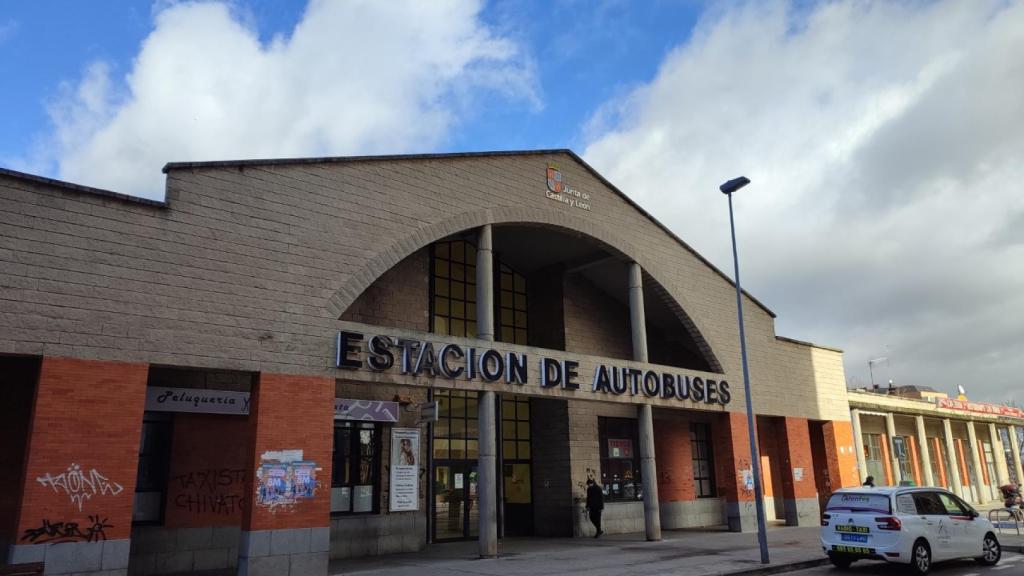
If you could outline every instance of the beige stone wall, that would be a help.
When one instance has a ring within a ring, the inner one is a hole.
[[[564,294],[568,296],[564,300],[565,346],[566,351],[618,359],[632,359],[631,327],[628,308],[605,293],[581,276],[574,274],[569,274],[564,277]]]
[[[0,298],[6,302],[0,316],[0,353],[48,355],[280,373],[333,375],[333,338],[338,319],[376,278],[435,240],[486,223],[529,223],[553,226],[589,236],[638,263],[686,310],[737,392],[729,409],[743,410],[734,293],[730,283],[567,153],[171,168],[167,177],[167,208],[74,191],[9,175],[0,175]],[[770,414],[848,420],[839,353],[776,340],[771,316],[749,298],[744,304],[754,396],[760,411]],[[545,198],[545,168],[550,161],[559,164],[567,184],[590,195],[592,210],[585,211]]]

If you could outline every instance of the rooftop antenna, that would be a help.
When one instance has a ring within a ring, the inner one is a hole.
[[[873,375],[873,367],[875,364],[888,361],[888,357],[881,357],[877,358],[868,360],[869,371],[871,378],[871,389],[877,391],[879,386],[874,382]]]

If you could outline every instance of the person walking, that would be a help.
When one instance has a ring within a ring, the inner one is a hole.
[[[603,508],[603,493],[602,489],[592,478],[588,478],[587,482],[586,499],[586,506],[589,513],[589,517],[596,529],[595,538],[600,537],[603,533],[601,523],[601,519]]]

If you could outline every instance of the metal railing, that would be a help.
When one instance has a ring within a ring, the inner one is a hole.
[[[1007,525],[1012,522],[1017,535],[1021,535],[1021,528],[1022,522],[1020,517],[1021,511],[1019,510],[1016,511],[1005,508],[992,509],[988,513],[988,519],[1001,535],[1003,528],[1003,524],[1004,520],[999,517],[1004,514]]]

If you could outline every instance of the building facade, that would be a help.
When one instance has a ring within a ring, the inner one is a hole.
[[[1024,409],[948,398],[945,394],[926,389],[897,389],[890,391],[853,390],[848,394],[854,433],[860,440],[862,450],[857,454],[861,480],[872,475],[876,485],[917,485],[945,487],[975,505],[1003,501],[998,487],[1011,483],[1024,482],[1018,431],[1024,424]]]
[[[7,470],[0,493],[0,548],[11,563],[44,561],[49,573],[158,574],[232,567],[245,574],[324,574],[329,559],[423,549],[430,542],[477,538],[486,557],[503,535],[578,536],[594,534],[582,507],[588,478],[604,487],[606,532],[641,532],[657,540],[662,529],[724,525],[735,531],[756,529],[733,283],[569,150],[538,152],[169,164],[165,202],[149,201],[10,171],[0,171],[0,453]],[[770,517],[790,525],[817,525],[821,497],[860,481],[840,351],[776,336],[772,311],[745,293],[744,310],[765,491]]]

